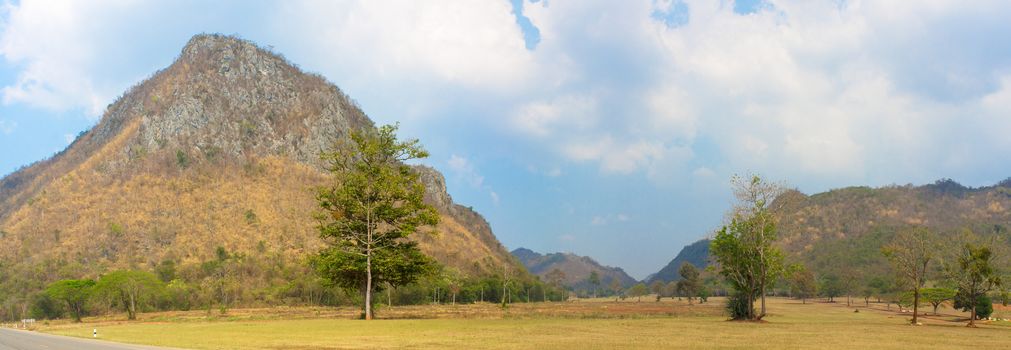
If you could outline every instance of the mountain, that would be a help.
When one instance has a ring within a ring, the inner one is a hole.
[[[625,289],[638,282],[620,268],[601,265],[590,257],[580,256],[569,253],[559,253],[541,254],[525,248],[519,248],[512,251],[512,255],[516,257],[526,267],[529,272],[541,277],[545,282],[547,275],[556,269],[565,274],[562,284],[574,290],[588,290],[593,287],[588,281],[591,272],[596,271],[601,279],[600,288],[607,288],[616,278]]]
[[[175,62],[129,90],[107,108],[100,121],[56,155],[16,171],[0,180],[0,268],[6,268],[8,285],[44,283],[59,278],[93,276],[115,268],[145,268],[171,264],[183,274],[226,252],[270,268],[304,266],[301,259],[323,246],[316,232],[314,187],[327,183],[327,176],[318,154],[352,131],[375,128],[373,123],[347,95],[318,75],[304,73],[278,55],[244,40],[220,35],[196,35],[186,45]],[[421,249],[444,264],[468,274],[491,273],[506,265],[521,266],[496,239],[487,222],[471,209],[455,204],[447,193],[444,178],[432,168],[416,167],[427,186],[426,200],[435,206],[443,218],[436,236],[417,235]]]
[[[699,269],[705,269],[708,265],[708,258],[710,239],[702,239],[682,248],[673,260],[656,273],[650,276],[645,280],[649,283],[659,280],[666,283],[668,282],[680,280],[679,270],[682,264],[687,262],[692,264]]]
[[[880,252],[897,230],[913,225],[922,225],[937,231],[943,237],[953,238],[960,230],[968,228],[981,235],[994,236],[1011,247],[1011,178],[992,186],[970,189],[948,178],[923,186],[890,186],[878,188],[862,187],[846,187],[808,196],[796,190],[784,192],[770,205],[779,222],[779,244],[791,261],[803,262],[817,273],[852,273],[860,269],[865,276],[887,274],[888,265]],[[708,253],[708,244],[701,241],[684,248],[678,256],[697,256],[701,262]],[[673,262],[652,277],[666,281],[681,263]]]
[[[920,186],[890,186],[878,188],[862,187],[848,187],[808,196],[797,191],[786,192],[775,200],[772,207],[779,220],[780,244],[791,260],[802,262],[817,272],[843,274],[884,275],[888,273],[888,265],[881,253],[881,247],[889,242],[897,230],[914,225],[925,226],[939,233],[946,243],[952,241],[962,229],[970,229],[979,235],[992,236],[1011,247],[1011,184],[1011,178],[992,186],[969,188],[949,179],[943,179],[931,184]]]

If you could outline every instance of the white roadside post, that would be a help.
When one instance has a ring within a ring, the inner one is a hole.
[[[96,338],[97,338],[97,328],[95,329],[93,329],[93,337]]]

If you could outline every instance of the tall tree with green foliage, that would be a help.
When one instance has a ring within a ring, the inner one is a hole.
[[[702,283],[700,279],[700,274],[697,268],[692,264],[688,262],[684,262],[679,269],[679,274],[681,278],[677,283],[677,291],[688,299],[689,304],[692,304],[695,297],[697,297],[702,287]]]
[[[151,272],[135,270],[121,270],[112,272],[100,277],[95,286],[95,292],[107,298],[112,302],[119,305],[127,312],[129,320],[135,320],[138,312],[144,305],[152,304],[161,293],[163,289],[163,283]]]
[[[593,298],[597,298],[597,290],[601,282],[599,275],[596,271],[591,271],[591,272],[588,278],[588,283],[592,286],[593,290],[592,292]]]
[[[615,278],[614,277],[611,281],[609,288],[614,295],[616,297],[615,298],[616,303],[621,296],[621,293],[623,289],[623,286],[619,279]]]
[[[817,283],[813,273],[806,268],[802,267],[794,270],[790,277],[790,295],[803,301],[801,302],[806,304],[806,299],[810,298],[817,295]]]
[[[958,293],[964,299],[968,301],[966,305],[970,312],[971,317],[968,326],[975,327],[975,321],[977,313],[978,300],[985,297],[987,293],[999,287],[1002,283],[1000,276],[995,270],[995,255],[991,247],[992,243],[983,243],[979,244],[965,243],[961,248],[956,258],[956,263],[947,268],[950,279],[957,285]]]
[[[417,173],[404,163],[411,160],[429,156],[416,139],[401,141],[396,138],[397,125],[386,125],[374,130],[353,131],[349,138],[338,143],[333,151],[322,154],[332,177],[331,184],[318,189],[316,197],[322,212],[317,218],[320,236],[329,245],[319,253],[316,262],[317,270],[331,284],[362,293],[364,300],[364,319],[373,319],[373,293],[384,285],[396,286],[411,283],[432,266],[432,260],[423,254],[414,242],[407,239],[422,227],[436,225],[440,219],[436,210],[423,202],[425,189]]]
[[[732,302],[741,304],[727,308],[738,314],[730,315],[736,319],[759,320],[766,315],[765,293],[785,271],[782,252],[773,244],[777,237],[776,222],[768,206],[782,192],[780,186],[766,182],[757,176],[752,176],[748,181],[738,177],[734,178],[734,191],[739,203],[735,206],[730,224],[723,227],[718,231],[710,246],[711,255],[719,272],[737,292],[739,298],[731,298]],[[757,297],[761,297],[761,313],[755,314],[753,305]]]
[[[566,278],[566,274],[558,268],[554,268],[553,270],[548,273],[545,277],[549,285],[555,288],[561,289]]]
[[[828,298],[828,302],[835,302],[834,298],[842,295],[845,291],[845,287],[842,281],[842,279],[838,274],[833,273],[822,275],[818,289],[823,297]]]
[[[664,284],[661,280],[656,280],[650,284],[650,291],[654,293],[656,298],[656,302],[662,301],[661,300],[663,293]]]
[[[53,283],[48,286],[45,292],[50,298],[64,302],[67,306],[67,309],[75,322],[81,322],[81,318],[84,312],[84,307],[91,295],[93,289],[96,284],[94,280],[87,279],[83,280],[74,280],[61,280]]]
[[[649,291],[647,286],[643,283],[638,283],[629,289],[629,297],[637,297],[637,302],[641,302],[641,297],[648,294]]]
[[[918,309],[920,302],[920,289],[924,287],[931,262],[935,261],[939,254],[938,238],[935,233],[924,227],[911,227],[899,231],[890,243],[881,250],[892,264],[898,276],[913,295],[912,305],[913,313],[911,324],[918,325]]]

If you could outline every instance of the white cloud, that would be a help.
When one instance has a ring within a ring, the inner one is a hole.
[[[700,167],[695,169],[692,173],[694,176],[704,178],[715,176],[716,174],[712,169],[705,167]]]
[[[525,48],[522,33],[507,1],[353,1],[319,2],[306,0],[271,4],[251,22],[264,25],[267,39],[296,62],[322,72],[357,98],[374,99],[369,113],[407,118],[480,116],[489,128],[502,128],[507,137],[517,135],[547,156],[532,163],[588,162],[607,174],[645,174],[652,180],[700,175],[698,162],[723,170],[753,169],[780,178],[839,183],[921,181],[963,169],[1001,170],[997,164],[1011,162],[1009,78],[1011,42],[979,39],[1011,31],[1011,7],[1000,1],[980,1],[968,6],[958,1],[902,2],[777,1],[745,17],[732,12],[732,2],[687,0],[688,22],[673,27],[651,16],[671,6],[671,1],[632,0],[628,1],[559,0],[524,3],[524,13],[542,36],[535,50]],[[54,110],[81,109],[94,116],[137,78],[128,73],[108,79],[109,58],[127,62],[143,58],[138,52],[116,48],[141,42],[120,40],[121,33],[158,18],[155,5],[115,0],[98,3],[24,1],[5,6],[0,53],[17,70],[13,83],[0,89],[5,104],[22,103]],[[228,11],[211,12],[208,19],[229,33]],[[157,28],[194,33],[204,26],[190,23]],[[472,167],[466,181],[479,189],[487,185]],[[986,135],[968,140],[951,135]],[[562,175],[560,169],[544,172],[548,176]]]
[[[127,1],[106,1],[102,3],[87,3],[72,1],[22,1],[19,5],[5,4],[5,16],[0,35],[0,55],[14,66],[21,67],[13,84],[0,88],[4,104],[21,103],[56,111],[83,109],[89,116],[97,117],[116,94],[121,93],[128,83],[122,81],[120,86],[104,86],[93,77],[96,66],[108,54],[99,50],[103,32],[106,16],[124,14],[118,10],[131,7],[131,3]]]
[[[475,171],[473,166],[467,158],[453,154],[447,162],[451,169],[456,174],[461,177],[473,187],[476,188],[481,188],[484,183],[484,177],[480,175]]]
[[[590,224],[594,226],[603,226],[615,221],[620,222],[628,222],[631,218],[628,214],[622,213],[617,214],[611,214],[604,216],[595,216],[590,220]]]
[[[532,136],[543,137],[551,136],[561,128],[570,133],[574,130],[583,130],[591,128],[595,125],[597,117],[595,113],[596,105],[595,99],[587,96],[562,96],[549,102],[540,101],[528,103],[521,106],[515,113],[512,119],[515,128],[521,132]]]
[[[73,134],[64,134],[64,139],[67,145],[71,144],[76,138],[77,137]]]
[[[526,48],[522,35],[507,1],[487,1],[481,2],[464,0],[434,1],[397,0],[393,1],[285,1],[278,11],[276,29],[294,37],[324,39],[303,42],[319,59],[341,58],[338,65],[328,64],[342,76],[355,80],[435,80],[474,88],[496,90],[514,87],[531,76],[532,56]]]
[[[479,174],[475,169],[472,163],[465,157],[454,154],[446,161],[451,171],[459,178],[465,181],[473,188],[487,192],[492,203],[497,206],[500,204],[500,195],[490,186],[485,184],[484,177]]]
[[[10,135],[16,128],[17,126],[17,123],[13,121],[1,120],[0,121],[0,132]]]

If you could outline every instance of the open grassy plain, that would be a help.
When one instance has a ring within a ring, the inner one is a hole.
[[[919,327],[907,325],[908,315],[880,304],[847,306],[843,303],[807,302],[774,298],[770,300],[770,314],[763,323],[729,322],[722,314],[723,299],[713,298],[709,304],[688,306],[686,302],[666,299],[658,303],[644,297],[642,302],[597,299],[560,303],[514,304],[504,310],[493,304],[392,307],[384,309],[379,316],[387,318],[370,322],[351,320],[356,310],[348,308],[291,308],[231,310],[224,316],[208,316],[205,311],[144,314],[140,321],[127,323],[120,319],[102,318],[86,319],[84,324],[54,323],[42,328],[44,332],[90,338],[92,330],[97,327],[102,339],[122,342],[199,349],[318,349],[403,348],[533,349],[651,349],[682,348],[781,349],[803,348],[820,349],[858,348],[893,349],[927,348],[948,349],[969,348],[1004,349],[1011,346],[1011,321],[981,322],[979,328],[967,329],[959,312],[925,317]]]

